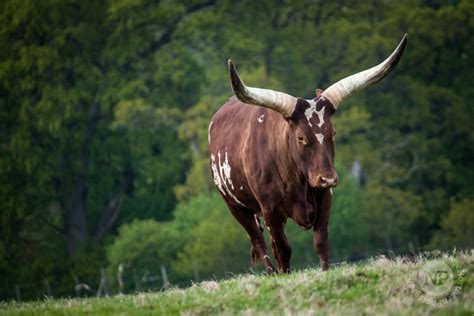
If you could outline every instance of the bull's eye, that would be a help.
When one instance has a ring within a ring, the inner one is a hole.
[[[300,143],[302,145],[306,145],[307,143],[305,139],[303,137],[299,136],[297,137],[298,143]]]

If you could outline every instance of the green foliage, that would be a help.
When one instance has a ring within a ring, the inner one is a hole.
[[[154,1],[134,0],[106,1],[23,1],[5,0],[0,2],[0,231],[0,299],[14,297],[14,285],[19,283],[24,299],[42,296],[45,292],[44,280],[50,282],[54,295],[73,295],[72,274],[91,285],[97,284],[99,267],[118,265],[119,259],[109,263],[104,251],[120,240],[134,239],[130,236],[122,237],[122,226],[154,225],[168,234],[178,231],[175,244],[158,233],[157,238],[174,249],[171,262],[182,270],[171,273],[180,282],[195,275],[188,262],[195,260],[203,267],[200,277],[244,269],[248,247],[244,233],[215,194],[207,163],[207,128],[213,114],[231,94],[225,62],[232,57],[248,85],[279,90],[305,98],[314,97],[314,88],[325,88],[338,79],[371,66],[386,57],[405,31],[409,33],[409,43],[403,59],[388,79],[350,97],[333,117],[337,133],[337,168],[342,180],[335,190],[330,232],[332,257],[339,259],[360,257],[381,250],[405,251],[410,243],[419,248],[473,245],[468,230],[474,192],[473,120],[474,116],[472,79],[474,66],[470,53],[474,50],[474,3],[470,1],[384,1],[380,2],[280,1]],[[288,235],[294,246],[295,266],[315,262],[310,234],[289,223]],[[366,182],[361,186],[345,173],[357,161],[361,163]],[[229,256],[231,264],[218,261]],[[138,251],[133,264],[140,265]],[[169,221],[159,224],[148,220]],[[142,255],[152,257],[152,250]],[[152,227],[146,233],[154,236]]]
[[[118,236],[114,239],[114,242],[107,247],[107,259],[110,265],[109,267],[112,275],[117,273],[119,265],[123,264],[123,271],[124,289],[127,291],[134,289],[156,288],[158,284],[162,285],[161,272],[161,266],[170,268],[176,256],[177,251],[181,248],[184,241],[180,237],[179,232],[168,222],[159,222],[150,219],[148,220],[135,220],[128,224],[122,225],[119,230]],[[147,286],[146,279],[150,276],[159,276],[158,281]]]
[[[175,224],[179,229],[186,244],[178,254],[178,259],[172,268],[183,277],[198,279],[213,276],[223,276],[230,272],[241,272],[249,266],[249,246],[245,231],[235,220],[225,205],[220,196],[214,193],[209,196],[200,196],[191,200],[188,204],[178,206],[175,212]]]
[[[129,224],[122,225],[117,236],[114,241],[107,249],[107,256],[110,263],[115,268],[121,263],[134,267],[138,269],[143,269],[162,264],[166,265],[170,263],[173,255],[179,246],[170,241],[179,242],[178,233],[168,222],[159,222],[152,220],[136,220]]]
[[[472,200],[467,199],[452,203],[449,212],[441,221],[441,226],[439,230],[435,232],[430,243],[430,247],[445,249],[451,245],[456,245],[462,248],[468,248],[474,246],[474,235],[473,231],[474,223],[474,201]]]
[[[347,174],[342,166],[336,164],[340,183],[337,187],[333,189],[333,205],[331,211],[329,229],[331,250],[333,257],[339,260],[362,258],[371,251],[368,234],[370,225],[371,209],[366,201],[367,195],[356,183],[353,177]]]
[[[167,222],[159,222],[152,220],[136,220],[129,224],[122,225],[119,230],[119,234],[107,248],[107,256],[111,273],[115,274],[120,263],[125,266],[123,277],[126,290],[133,289],[134,279],[138,274],[140,280],[141,276],[160,275],[158,279],[149,284],[148,288],[158,288],[162,286],[160,266],[167,268],[170,281],[174,284],[214,276],[223,276],[227,273],[241,271],[247,267],[249,260],[248,253],[249,245],[244,231],[232,217],[220,197],[214,193],[208,196],[201,195],[190,200],[185,204],[179,204],[174,213],[174,220]],[[143,289],[146,284],[142,283],[139,288]]]

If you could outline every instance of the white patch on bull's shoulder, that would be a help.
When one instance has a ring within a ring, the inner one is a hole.
[[[219,173],[220,177],[222,180],[222,185],[224,189],[233,200],[239,204],[243,206],[244,206],[244,204],[238,200],[236,196],[233,194],[231,190],[234,190],[234,186],[232,181],[231,178],[231,167],[229,163],[227,151],[226,150],[224,159],[225,157],[223,164],[221,164],[221,154],[219,150],[218,153],[218,157]]]
[[[211,121],[208,128],[208,142],[210,146],[211,142],[211,136],[210,138],[211,127],[213,123],[213,121]]]
[[[318,127],[321,128],[324,123],[324,120],[325,106],[322,107],[321,110],[318,111],[316,108],[317,103],[313,100],[307,100],[307,101],[310,105],[310,107],[305,111],[305,115],[307,119],[309,125],[312,127],[310,120],[313,116],[316,113],[318,116],[319,120]]]
[[[264,114],[263,114],[257,118],[258,123],[262,123],[263,122]]]
[[[323,134],[319,133],[315,134],[315,135],[317,139],[320,144],[323,144],[324,136]]]
[[[214,154],[211,153],[211,167],[213,174],[214,182],[218,189],[224,196],[226,195],[221,178],[220,178],[218,170],[216,165],[215,158]],[[220,152],[219,155],[220,157]]]

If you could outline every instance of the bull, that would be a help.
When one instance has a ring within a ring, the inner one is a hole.
[[[335,145],[335,132],[331,119],[342,101],[352,93],[379,81],[388,75],[399,62],[407,43],[406,33],[398,46],[386,60],[374,67],[342,79],[323,91],[318,89],[315,98],[308,100],[272,90],[247,87],[241,79],[232,61],[228,61],[231,85],[234,95],[215,113],[209,126],[209,144],[210,166],[214,182],[230,211],[247,232],[251,243],[251,261],[253,265],[260,260],[268,274],[277,272],[269,256],[263,233],[262,217],[269,232],[273,255],[278,265],[278,273],[290,272],[291,246],[284,232],[285,223],[289,217],[304,229],[313,229],[313,243],[323,270],[329,269],[329,251],[328,224],[332,200],[332,189],[339,181],[334,165]]]

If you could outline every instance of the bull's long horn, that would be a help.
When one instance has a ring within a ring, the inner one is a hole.
[[[408,34],[406,33],[397,47],[394,51],[385,61],[374,67],[350,76],[340,80],[325,90],[322,94],[324,97],[328,98],[336,109],[344,99],[354,92],[379,81],[386,77],[394,68],[398,63],[403,53],[407,43]]]
[[[279,112],[285,117],[290,117],[294,111],[297,102],[297,98],[284,93],[267,89],[262,89],[250,87],[247,87],[241,79],[232,61],[229,58],[228,65],[232,89],[235,95],[240,101],[245,103],[269,108]]]

